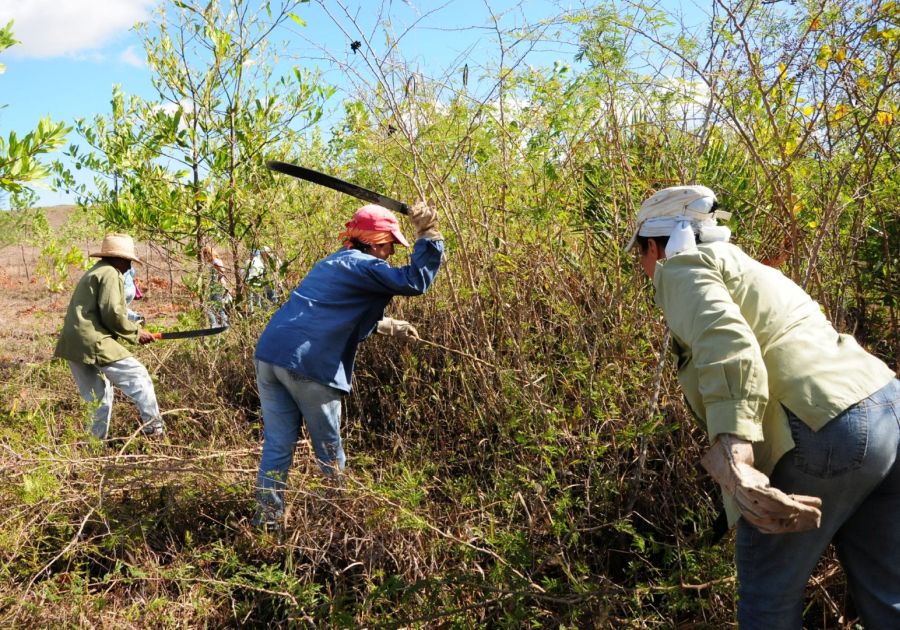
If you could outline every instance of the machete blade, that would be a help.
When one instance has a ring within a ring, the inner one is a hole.
[[[180,339],[201,337],[219,334],[227,330],[227,326],[219,327],[203,329],[180,331],[176,331],[158,332],[152,333],[155,339],[160,340]]]
[[[321,185],[357,198],[366,201],[380,205],[392,211],[407,215],[410,207],[405,203],[332,176],[294,164],[273,160],[266,162],[266,167],[273,171],[289,175],[293,177]]]

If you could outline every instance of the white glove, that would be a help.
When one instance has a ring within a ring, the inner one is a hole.
[[[733,496],[743,518],[763,533],[772,534],[804,531],[819,528],[821,520],[821,498],[802,495],[788,495],[771,486],[767,476],[753,467],[754,460],[752,444],[731,434],[720,434],[712,446],[702,459],[701,464],[720,485],[724,492]]]
[[[426,238],[433,240],[443,240],[443,237],[437,229],[438,220],[436,210],[427,205],[426,201],[420,200],[413,205],[409,212],[408,216],[410,221],[417,231],[415,239]]]
[[[407,321],[386,317],[378,322],[376,331],[380,334],[390,336],[399,336],[420,339],[416,328]]]

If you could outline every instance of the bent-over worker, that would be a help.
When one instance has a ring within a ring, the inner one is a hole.
[[[847,576],[853,600],[866,628],[900,628],[900,383],[891,369],[860,346],[852,336],[837,333],[814,300],[781,272],[755,261],[730,242],[730,229],[715,221],[731,215],[718,210],[715,193],[704,186],[679,186],[658,191],[643,203],[637,218],[637,229],[627,248],[638,245],[640,265],[655,286],[655,298],[671,331],[680,382],[690,407],[707,431],[711,446],[701,463],[722,488],[730,523],[737,525],[738,621],[741,629],[801,629],[804,587],[830,541],[834,542]]]
[[[90,432],[99,439],[107,438],[113,403],[113,384],[138,406],[144,435],[158,437],[164,436],[164,424],[160,414],[152,380],[147,370],[119,341],[146,344],[154,341],[152,334],[141,329],[139,324],[129,319],[125,298],[123,274],[131,268],[132,262],[141,262],[136,254],[132,237],[114,233],[104,237],[100,251],[89,255],[100,259],[78,282],[68,307],[54,356],[67,361],[82,398],[98,405],[94,412]]]

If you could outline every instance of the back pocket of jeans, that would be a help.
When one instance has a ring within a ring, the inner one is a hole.
[[[855,405],[834,418],[818,431],[814,431],[793,413],[785,408],[795,444],[793,454],[797,468],[810,475],[822,478],[836,477],[860,467],[865,456],[868,443],[868,420],[866,404]]]

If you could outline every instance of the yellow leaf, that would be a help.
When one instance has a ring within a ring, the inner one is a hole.
[[[842,62],[846,57],[846,49],[844,48],[839,48],[835,54],[834,55],[834,59],[838,62]]]
[[[802,109],[802,111],[803,115],[808,117],[812,115],[815,109],[813,106],[807,106]]]
[[[857,80],[857,84],[860,89],[865,89],[869,87],[870,83],[865,77],[859,77]]]
[[[785,73],[786,69],[786,65],[782,63],[778,63],[779,76],[781,76]]]
[[[818,225],[817,221],[813,220],[813,221],[808,222],[807,226],[813,229],[817,227]]]
[[[840,103],[834,109],[832,117],[832,121],[837,121],[844,117],[848,113],[849,109],[846,104]]]
[[[793,214],[796,215],[800,213],[803,209],[804,208],[803,203],[802,201],[796,201],[792,209]]]
[[[893,122],[894,117],[893,113],[884,111],[879,111],[876,115],[876,119],[879,124],[883,126],[890,126]]]
[[[832,51],[829,45],[826,44],[821,47],[816,59],[816,63],[821,69],[825,69],[828,63],[832,56]]]

